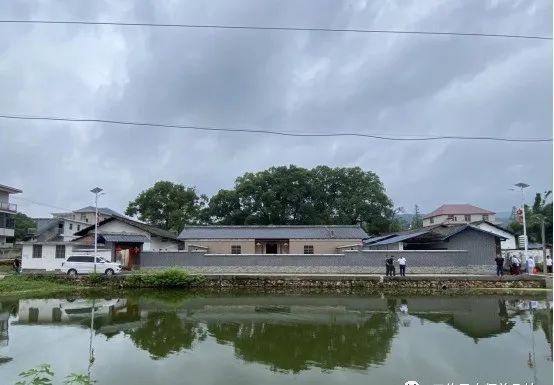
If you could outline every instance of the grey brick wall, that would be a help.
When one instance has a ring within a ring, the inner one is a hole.
[[[160,268],[175,266],[183,267],[195,272],[214,273],[351,273],[383,273],[386,256],[393,255],[397,260],[401,255],[406,258],[408,271],[415,273],[479,273],[485,270],[493,272],[491,261],[483,261],[479,257],[464,250],[458,251],[380,251],[372,250],[368,251],[347,252],[335,255],[292,255],[288,254],[274,255],[233,255],[229,254],[221,255],[206,255],[200,252],[142,252],[140,260],[141,269]]]

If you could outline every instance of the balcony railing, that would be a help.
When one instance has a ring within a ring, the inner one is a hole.
[[[17,204],[10,203],[8,202],[1,202],[0,200],[0,210],[10,211],[13,212],[17,212]]]

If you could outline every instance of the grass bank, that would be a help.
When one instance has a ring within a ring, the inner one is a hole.
[[[28,296],[62,294],[85,294],[92,291],[109,291],[136,288],[148,288],[163,289],[167,288],[178,289],[195,287],[201,284],[203,276],[188,273],[186,270],[170,268],[153,272],[128,274],[108,277],[100,274],[93,274],[70,277],[65,275],[44,273],[13,275],[8,275],[0,280],[0,296]]]
[[[30,276],[20,275],[9,275],[0,280],[0,296],[11,296],[16,295],[20,296],[41,294],[42,295],[49,295],[59,293],[75,291],[75,286],[70,282],[57,281],[43,277],[39,278]]]

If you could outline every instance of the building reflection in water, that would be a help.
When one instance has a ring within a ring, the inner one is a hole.
[[[245,361],[261,363],[276,371],[297,372],[314,367],[325,369],[344,368],[364,369],[384,363],[391,348],[392,341],[402,327],[410,327],[410,322],[416,319],[421,323],[444,323],[476,341],[509,332],[514,326],[516,318],[529,320],[533,330],[542,329],[552,349],[552,304],[546,301],[522,301],[498,296],[474,297],[366,297],[344,296],[323,297],[251,296],[195,297],[170,303],[144,297],[109,299],[29,299],[0,302],[0,343],[9,344],[9,325],[72,324],[89,329],[94,308],[94,332],[109,339],[121,333],[127,336],[137,348],[148,351],[153,359],[160,359],[181,351],[193,349],[209,337],[221,344],[232,346],[236,355]]]

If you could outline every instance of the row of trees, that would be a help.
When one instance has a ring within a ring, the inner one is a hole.
[[[195,189],[167,181],[159,181],[152,187],[140,193],[137,198],[129,203],[125,213],[131,216],[136,216],[141,220],[168,230],[180,231],[185,225],[194,224],[248,225],[278,225],[297,224],[314,225],[319,224],[328,225],[341,224],[346,225],[361,224],[366,231],[373,233],[395,230],[395,213],[391,199],[387,196],[384,186],[376,174],[358,167],[346,168],[332,168],[325,166],[318,166],[312,169],[308,169],[292,166],[273,167],[256,173],[247,173],[236,179],[233,189],[222,189],[209,199],[206,195],[199,195]]]

